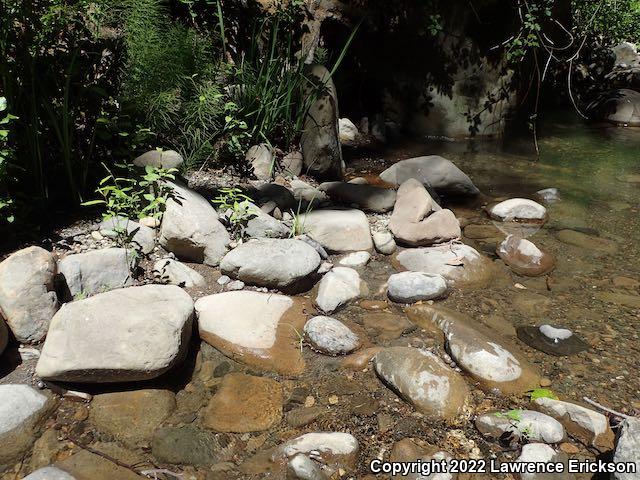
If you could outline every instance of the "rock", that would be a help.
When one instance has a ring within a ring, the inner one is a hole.
[[[14,253],[0,263],[0,310],[13,334],[19,342],[28,343],[34,343],[42,340],[46,334],[52,317],[58,309],[58,302],[54,287],[54,279],[56,272],[56,263],[51,253],[39,247],[29,247]]]
[[[397,303],[407,304],[440,298],[445,295],[448,289],[446,280],[440,274],[430,274],[422,272],[402,272],[391,276],[388,281],[388,289],[387,294],[389,299]]]
[[[319,465],[310,458],[310,457],[303,454],[298,454],[289,461],[288,466],[291,473],[295,478],[303,480],[328,480],[328,478],[322,471]]]
[[[401,269],[442,275],[452,286],[478,286],[486,284],[494,275],[494,269],[490,260],[471,247],[464,244],[454,244],[404,250],[396,255],[395,260]]]
[[[3,466],[7,466],[18,460],[32,445],[36,439],[37,433],[43,422],[55,406],[55,401],[50,397],[41,393],[28,385],[12,384],[2,384],[0,388],[0,443],[0,472]]]
[[[615,276],[612,280],[614,287],[619,288],[629,289],[631,290],[640,288],[640,281],[636,280],[635,278],[631,278],[623,276]]]
[[[372,251],[373,245],[368,220],[365,214],[359,210],[316,210],[299,216],[298,221],[307,235],[319,243],[330,253],[342,253],[358,251]]]
[[[361,280],[357,271],[350,268],[342,267],[335,267],[324,276],[319,285],[315,303],[320,309],[326,313],[330,313],[360,296],[363,288]]]
[[[351,207],[356,207],[365,211],[380,213],[384,213],[392,210],[396,201],[396,194],[395,190],[369,185],[357,184],[345,182],[328,182],[320,185],[319,189],[327,194],[332,201],[336,203]]]
[[[493,206],[489,210],[489,215],[494,219],[500,221],[532,222],[539,223],[546,221],[547,217],[547,212],[545,207],[532,200],[521,198],[512,198],[499,203]]]
[[[440,156],[425,156],[404,160],[396,163],[380,174],[380,178],[386,182],[395,185],[400,185],[409,179],[416,179],[426,186],[433,187],[438,193],[450,195],[478,195],[479,191],[470,178],[450,161]]]
[[[395,443],[391,452],[389,462],[412,462],[421,461],[425,467],[430,465],[444,461],[449,462],[454,458],[451,455],[421,440],[412,438],[406,438]],[[428,475],[421,475],[417,472],[406,475],[400,474],[390,476],[394,480],[451,480],[457,478],[457,473],[434,472]]]
[[[350,119],[346,118],[339,118],[339,138],[342,144],[348,144],[354,142],[359,134],[358,128],[355,125]]]
[[[8,345],[9,335],[8,329],[0,314],[0,354],[1,356],[7,346]]]
[[[551,447],[542,443],[530,443],[522,447],[522,451],[516,462],[520,462],[529,464],[554,463],[566,463],[566,455],[558,453]],[[566,473],[566,467],[565,472],[551,473],[530,473],[526,472],[519,475],[520,480],[564,480],[572,478],[572,475]]]
[[[146,255],[152,252],[156,245],[156,234],[153,228],[141,224],[125,217],[114,217],[102,221],[98,227],[101,234],[107,237],[114,238],[119,238],[120,240]]]
[[[61,297],[67,301],[132,285],[133,281],[132,272],[137,263],[135,253],[123,248],[107,248],[78,254],[69,255],[61,259],[58,263],[58,271],[60,275],[62,292]]]
[[[292,180],[290,183],[291,189],[296,200],[301,203],[306,203],[317,206],[324,203],[328,200],[328,196],[323,192],[307,183],[300,180]]]
[[[636,418],[627,418],[622,423],[613,459],[613,462],[617,464],[624,463],[628,463],[635,464],[635,473],[617,473],[613,475],[616,480],[638,480],[640,469],[640,459],[637,454],[640,450],[640,420]]]
[[[363,267],[368,263],[371,258],[371,254],[365,250],[361,252],[355,252],[348,254],[338,261],[339,265],[346,267],[354,268],[358,268]]]
[[[311,65],[308,74],[313,82],[324,87],[321,95],[313,101],[308,111],[303,128],[301,142],[305,170],[308,174],[320,177],[337,179],[342,177],[344,165],[339,137],[338,114],[338,99],[335,85],[328,70],[323,65]]]
[[[321,261],[319,254],[310,246],[304,242],[294,239],[259,239],[242,244],[230,252],[222,259],[220,266],[222,273],[249,284],[291,292],[299,292],[309,290],[315,281],[315,273],[320,265]]]
[[[198,428],[192,424],[184,426],[174,426],[158,428],[155,432],[151,444],[151,450],[154,457],[164,463],[200,466],[210,466],[222,461],[232,447],[227,446],[228,441],[223,441],[218,434]]]
[[[264,212],[254,205],[252,205],[252,209],[249,211],[253,212],[253,216],[248,221],[245,229],[244,234],[252,238],[286,238],[290,236],[292,230],[288,226],[268,214]]]
[[[239,291],[244,289],[245,287],[245,283],[241,281],[237,280],[236,280],[229,282],[226,286],[226,290],[229,291]]]
[[[609,254],[615,254],[618,250],[618,246],[614,241],[572,230],[566,229],[560,231],[557,236],[560,241],[567,244],[586,249]]]
[[[555,268],[555,260],[553,256],[541,250],[533,243],[527,239],[519,238],[513,235],[509,235],[498,247],[496,251],[499,257],[515,272],[522,275],[531,276],[539,276],[547,274]]]
[[[302,173],[303,163],[303,156],[301,152],[297,151],[293,151],[284,156],[281,162],[282,168],[286,174],[296,177]]]
[[[421,413],[438,417],[448,420],[453,420],[462,414],[469,399],[469,391],[463,378],[430,352],[408,347],[393,347],[384,349],[375,356],[374,361],[375,370],[382,380],[404,399],[410,403]]]
[[[347,471],[355,469],[359,450],[359,445],[357,439],[353,436],[347,433],[337,432],[314,432],[305,434],[291,440],[278,447],[272,456],[272,461],[278,461],[278,459],[291,459],[300,454],[308,455],[313,454],[314,458],[323,464],[327,470],[333,471],[337,471],[342,468]]]
[[[50,328],[36,368],[36,374],[43,379],[89,383],[114,382],[144,380],[160,376],[184,358],[191,334],[193,311],[193,302],[190,296],[177,286],[146,285],[115,290],[65,305],[52,319]]]
[[[511,438],[518,442],[524,440],[536,442],[551,443],[558,443],[565,439],[565,433],[563,425],[550,416],[541,413],[536,411],[526,410],[512,410],[508,412],[497,412],[485,414],[476,418],[475,422],[476,428],[484,435],[497,439],[504,438],[505,433],[509,433]]]
[[[608,421],[607,417],[602,414],[579,405],[550,398],[538,398],[533,402],[536,408],[542,412],[554,418],[564,425],[570,435],[579,439],[586,444],[594,447],[602,452],[606,452],[613,449],[614,441],[614,435]]]
[[[77,480],[74,476],[56,467],[48,466],[37,470],[22,479],[24,480]]]
[[[185,288],[206,287],[206,281],[204,277],[193,269],[182,263],[169,258],[165,258],[157,261],[154,265],[153,274],[156,282],[164,284],[175,285]]]
[[[240,292],[227,292],[201,298],[195,303],[201,338],[231,358],[254,367],[287,375],[297,375],[303,373],[305,366],[300,350],[301,339],[298,332],[302,332],[307,317],[303,314],[305,303],[299,299],[294,299],[280,295],[244,291]]]
[[[255,199],[256,203],[261,206],[269,202],[273,202],[282,211],[288,211],[297,207],[297,202],[291,190],[284,186],[277,183],[265,183],[258,186],[255,192],[250,192],[250,196]]]
[[[241,433],[267,430],[279,423],[282,417],[283,392],[280,384],[274,380],[263,377],[257,377],[239,373],[231,373],[226,375],[216,393],[211,399],[204,413],[203,420],[203,425],[219,432],[228,432]]]
[[[640,296],[636,295],[630,295],[621,293],[607,292],[599,292],[594,295],[597,299],[603,302],[610,303],[634,309],[640,309]]]
[[[169,184],[173,189],[173,196],[168,200],[160,231],[160,243],[166,249],[184,260],[216,266],[224,255],[230,242],[229,234],[218,219],[218,215],[211,204],[206,199],[190,189],[177,183],[170,182]]]
[[[640,92],[628,89],[619,89],[601,94],[597,99],[587,106],[587,114],[591,120],[608,122],[615,125],[636,127],[640,125]]]
[[[556,202],[560,200],[559,190],[556,188],[548,188],[537,191],[536,194],[546,203],[551,204]]]
[[[140,476],[129,469],[118,465],[97,454],[92,453],[87,450],[80,450],[79,452],[57,463],[56,467],[69,473],[73,479],[80,480],[88,479],[95,480],[140,480]]]
[[[464,237],[475,240],[482,240],[495,239],[499,241],[505,237],[505,234],[501,231],[494,225],[482,224],[468,224],[464,229]]]
[[[396,314],[381,312],[383,313],[369,313],[363,317],[364,326],[367,332],[373,336],[377,336],[381,340],[392,340],[397,338],[416,329],[414,324],[407,320],[405,316],[400,316]]]
[[[139,219],[138,223],[149,228],[155,229],[159,227],[161,223],[159,219],[158,218],[150,217],[144,217],[140,219]]]
[[[624,65],[628,66],[640,64],[640,57],[638,54],[636,45],[632,43],[624,41],[611,48],[611,50],[615,57],[615,66]]]
[[[327,411],[326,407],[316,406],[310,407],[302,407],[289,411],[286,416],[287,424],[295,428],[308,425],[312,423]]]
[[[568,356],[576,354],[589,349],[589,345],[569,330],[558,328],[548,325],[541,325],[540,327],[532,326],[520,326],[516,329],[518,338],[523,342],[531,347],[551,355],[560,356]]]
[[[324,316],[317,316],[310,319],[305,325],[304,332],[309,342],[314,349],[326,354],[333,355],[342,355],[350,353],[359,348],[361,343],[357,335],[341,322],[332,318]]]
[[[376,251],[379,253],[386,255],[391,255],[397,250],[397,246],[392,234],[386,231],[380,232],[374,232],[372,236]]]
[[[247,152],[245,158],[247,164],[251,166],[253,173],[258,180],[269,180],[272,178],[273,174],[275,159],[271,147],[266,144],[259,144],[251,147]]]
[[[133,160],[133,165],[140,167],[152,166],[153,167],[167,169],[179,169],[184,161],[183,157],[178,153],[176,151],[170,150],[155,149],[147,152],[139,156]]]
[[[89,420],[98,430],[111,436],[118,441],[133,448],[150,441],[155,430],[172,414],[176,407],[175,395],[168,390],[146,389],[142,390],[107,393],[94,396],[91,404]]]

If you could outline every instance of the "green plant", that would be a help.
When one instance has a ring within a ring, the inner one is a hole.
[[[222,188],[218,196],[211,201],[216,205],[227,222],[234,237],[242,238],[246,227],[249,220],[257,215],[255,208],[252,203],[252,199],[246,195],[238,188]]]
[[[9,187],[9,183],[12,179],[9,172],[9,161],[13,154],[13,150],[9,145],[9,125],[12,121],[17,120],[17,117],[7,112],[7,101],[5,97],[0,97],[0,223],[13,223],[15,219],[13,208],[14,201],[8,191]]]
[[[541,398],[548,398],[556,400],[559,398],[554,394],[554,392],[548,389],[540,388],[533,390],[529,392],[531,402]]]

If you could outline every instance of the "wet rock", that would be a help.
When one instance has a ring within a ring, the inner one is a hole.
[[[267,430],[279,423],[282,417],[283,394],[281,384],[269,378],[252,376],[239,373],[230,373],[224,377],[222,383],[216,393],[211,399],[204,413],[203,420],[203,425],[216,431],[241,433]]]
[[[330,253],[344,253],[358,251],[372,251],[373,245],[368,220],[365,214],[359,210],[316,210],[299,216],[298,221],[307,235],[319,243]]]
[[[475,419],[475,425],[482,434],[497,439],[503,438],[507,434],[516,441],[521,441],[525,439],[529,441],[548,443],[560,443],[565,437],[565,432],[562,424],[550,416],[541,413],[536,411],[526,410],[512,410],[508,412],[499,412],[484,414]]]
[[[162,462],[173,464],[182,464],[198,466],[208,466],[216,464],[226,456],[230,447],[226,445],[223,437],[213,433],[196,427],[192,425],[188,425],[180,427],[164,427],[155,431],[151,446],[153,456]]]
[[[136,391],[116,392],[97,395],[92,400],[89,418],[90,422],[100,431],[105,433],[124,444],[134,448],[151,440],[154,432],[172,413],[176,407],[175,395],[171,391],[154,389],[145,389]]]
[[[322,471],[319,465],[306,455],[298,454],[289,461],[288,466],[289,470],[294,477],[295,478],[303,480],[328,480],[328,478]]]
[[[295,177],[299,176],[302,172],[303,164],[303,157],[302,153],[298,151],[294,151],[289,153],[282,158],[281,164],[283,171],[288,175]]]
[[[509,235],[498,247],[496,252],[501,259],[515,272],[522,275],[531,276],[540,276],[550,272],[555,268],[555,260],[553,256],[541,250],[533,243],[527,239],[519,238],[513,235]]]
[[[551,355],[560,356],[568,356],[576,354],[589,349],[589,345],[570,331],[565,329],[561,329],[548,325],[543,325],[539,327],[531,326],[522,326],[517,328],[517,334],[519,339],[531,347]]]
[[[307,183],[300,180],[292,180],[290,184],[294,197],[297,201],[307,203],[316,206],[324,203],[328,201],[328,196],[323,192]]]
[[[184,160],[182,156],[178,152],[171,150],[154,149],[139,156],[133,160],[133,165],[140,167],[152,166],[153,167],[167,169],[178,169],[183,164]]]
[[[380,378],[404,399],[410,403],[419,411],[425,414],[452,420],[461,415],[469,398],[469,391],[463,378],[438,358],[430,352],[408,347],[393,347],[384,349],[375,356],[374,361],[375,369]]]
[[[274,165],[275,159],[271,147],[266,144],[259,144],[251,147],[247,152],[245,158],[247,164],[251,166],[253,173],[258,180],[270,180],[273,175]]]
[[[538,222],[544,222],[547,218],[547,212],[545,207],[532,200],[521,198],[514,198],[498,203],[489,209],[489,213],[492,218],[501,221]]]
[[[376,251],[379,253],[386,255],[391,255],[397,250],[397,246],[394,238],[391,233],[386,231],[380,232],[374,232],[372,236]]]
[[[119,238],[130,244],[130,246],[146,255],[152,252],[156,245],[156,234],[153,228],[141,224],[125,217],[118,216],[102,221],[99,226],[99,231],[103,236],[111,238]]]
[[[40,426],[55,406],[55,401],[50,397],[41,393],[28,385],[10,384],[0,385],[0,472],[6,466],[19,459],[31,446],[34,442]]]
[[[350,353],[360,347],[360,338],[341,322],[332,318],[324,316],[317,316],[310,319],[305,325],[304,332],[311,345],[314,349],[326,354],[333,355],[342,355]]]
[[[299,299],[294,299],[281,295],[243,291],[241,292],[230,292],[204,297],[198,300],[195,305],[201,337],[205,341],[231,358],[254,367],[287,375],[298,375],[304,371],[304,363],[300,350],[300,338],[297,332],[302,332],[307,317],[303,314],[305,303]]]
[[[319,285],[318,292],[314,303],[323,311],[327,313],[331,313],[351,301],[360,297],[364,287],[359,275],[357,271],[350,268],[342,267],[335,267],[324,276]]]
[[[449,453],[442,451],[436,447],[416,438],[405,438],[395,443],[392,449],[390,456],[389,461],[394,462],[415,462],[420,459],[426,467],[430,462],[451,461],[453,458]],[[433,473],[429,475],[421,475],[418,473],[410,473],[407,475],[398,474],[390,477],[394,480],[424,480],[428,479],[437,480],[451,480],[457,478],[458,475],[454,473]]]
[[[22,480],[77,480],[76,478],[67,472],[56,467],[48,466],[35,471],[26,477]]]
[[[318,406],[313,406],[311,407],[302,407],[289,411],[286,416],[287,424],[296,428],[305,426],[310,424],[327,412],[326,408]]]
[[[602,301],[607,303],[611,303],[622,306],[634,309],[640,309],[640,296],[636,295],[632,295],[620,293],[608,292],[599,292],[594,296],[598,299]]]
[[[615,125],[626,126],[640,126],[640,92],[629,89],[619,89],[601,94],[596,100],[587,106],[587,114],[592,120],[604,121]]]
[[[62,294],[62,298],[67,301],[131,285],[133,284],[132,272],[137,262],[133,251],[122,248],[108,248],[77,254],[69,255],[61,259],[58,263],[58,271],[60,275]]]
[[[557,452],[551,447],[542,443],[530,443],[522,447],[521,453],[515,462],[521,462],[530,464],[543,463],[566,463],[567,459],[566,455]],[[564,473],[566,472],[549,474],[541,473],[523,473],[518,476],[522,480],[567,480],[573,478],[572,474]]]
[[[348,144],[354,142],[359,134],[358,128],[356,126],[350,119],[346,118],[339,118],[339,137],[341,142]]]
[[[546,188],[536,192],[539,197],[546,203],[551,204],[556,202],[560,200],[559,190],[556,188]]]
[[[165,258],[157,261],[154,265],[153,274],[156,282],[164,284],[175,285],[185,288],[203,287],[206,286],[206,281],[203,276],[193,269],[182,263],[172,259]]]
[[[407,180],[412,178],[417,180],[426,186],[431,186],[439,193],[453,195],[477,195],[479,191],[470,178],[450,161],[440,156],[425,156],[405,160],[398,162],[380,174],[380,178],[389,183],[396,185],[400,185]]]
[[[39,247],[29,247],[14,253],[0,263],[0,308],[9,328],[19,342],[28,343],[34,343],[40,341],[46,334],[51,319],[58,309],[57,295],[54,291],[54,279],[56,271],[56,263],[51,253]]]
[[[585,443],[594,447],[603,452],[609,451],[613,448],[614,440],[614,434],[610,427],[607,417],[600,413],[579,405],[550,398],[538,398],[533,402],[536,408],[542,412],[554,418],[564,425],[570,435],[579,439]]]
[[[637,454],[640,450],[640,420],[637,418],[627,418],[622,424],[618,438],[613,460],[615,464],[622,463],[635,463],[635,467],[636,473],[617,473],[613,475],[616,480],[637,480],[640,470],[640,459]]]
[[[296,292],[308,290],[313,284],[315,279],[314,275],[320,265],[321,260],[319,254],[310,246],[304,242],[294,239],[259,239],[242,244],[230,252],[222,259],[220,266],[222,273],[249,284],[270,288],[276,288],[283,291]]]
[[[612,280],[614,287],[619,288],[623,288],[632,290],[640,288],[640,282],[636,279],[623,276],[615,276]]]
[[[396,339],[404,334],[416,329],[415,325],[408,321],[404,315],[399,315],[388,313],[370,313],[363,317],[365,329],[373,336],[377,336],[380,340],[391,340]]]
[[[407,304],[444,297],[448,289],[446,280],[440,274],[430,274],[422,272],[403,272],[391,276],[388,281],[388,290],[387,292],[389,299],[397,303]]]
[[[167,202],[160,231],[160,243],[168,251],[172,252],[182,259],[199,263],[216,266],[225,253],[230,242],[229,234],[219,220],[218,215],[210,202],[194,191],[185,186],[169,181],[169,185],[172,189],[172,196]]]
[[[383,213],[393,210],[396,200],[396,194],[395,190],[369,185],[358,184],[343,182],[328,182],[320,185],[319,189],[325,192],[333,202],[344,205],[353,207],[354,206],[365,211]]]
[[[368,263],[371,258],[371,253],[364,251],[362,252],[354,252],[345,256],[339,260],[338,264],[344,267],[357,268],[364,267]]]
[[[103,457],[85,450],[80,450],[79,452],[60,462],[55,465],[58,468],[69,473],[74,479],[81,480],[88,478],[92,480],[140,480],[140,476],[129,469],[118,465],[108,460]]]
[[[470,224],[464,228],[464,237],[475,240],[482,239],[482,240],[491,239],[500,239],[504,238],[505,234],[501,231],[494,225],[482,224]]]
[[[83,300],[67,304],[54,316],[35,372],[42,379],[93,383],[144,380],[154,378],[164,373],[185,357],[191,332],[193,312],[193,302],[190,296],[177,286],[148,285],[114,290]],[[82,323],[76,320],[82,318]]]
[[[560,241],[567,244],[586,249],[604,253],[613,254],[618,251],[618,246],[614,241],[572,230],[566,229],[560,231],[557,236]]]
[[[282,459],[288,461],[298,455],[301,454],[307,455],[312,454],[316,460],[325,466],[325,470],[330,476],[332,472],[336,472],[340,469],[351,471],[356,468],[359,445],[357,439],[353,436],[347,433],[337,432],[315,432],[313,433],[308,433],[288,441],[276,449],[271,458],[276,462]]]

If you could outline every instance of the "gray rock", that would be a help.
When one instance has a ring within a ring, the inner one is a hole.
[[[344,253],[356,251],[371,251],[373,246],[368,219],[362,211],[358,210],[317,210],[298,216],[298,223],[307,235],[322,245],[329,253]]]
[[[193,269],[182,263],[172,259],[165,258],[157,261],[154,265],[153,273],[157,283],[175,285],[186,288],[203,287],[207,284],[203,276]]]
[[[282,158],[281,165],[283,170],[286,175],[297,177],[302,173],[303,163],[303,157],[302,153],[298,151],[294,151],[287,154]]]
[[[99,226],[100,233],[105,236],[112,238],[118,238],[125,234],[126,240],[130,242],[132,247],[140,251],[147,256],[155,247],[156,243],[156,232],[151,228],[124,217],[114,217],[107,220],[102,221]]]
[[[291,190],[286,187],[276,183],[266,183],[257,187],[256,192],[252,196],[255,200],[257,204],[262,205],[268,202],[274,202],[281,211],[288,211],[295,208],[297,206],[297,202]]]
[[[316,250],[320,257],[324,260],[328,259],[329,255],[322,245],[313,239],[308,236],[303,234],[296,237],[295,238],[309,245]]]
[[[398,162],[380,174],[380,178],[385,181],[394,185],[400,185],[409,179],[413,178],[428,186],[433,187],[438,193],[454,195],[477,195],[479,191],[470,178],[450,161],[440,156],[425,156],[405,160]]]
[[[248,221],[244,233],[248,236],[254,238],[286,238],[290,236],[291,232],[290,228],[270,215],[264,212],[253,204],[250,211],[252,212],[252,216]]]
[[[292,180],[290,184],[294,197],[298,202],[306,204],[316,205],[316,206],[327,202],[328,198],[327,194],[307,183],[300,180]]]
[[[364,251],[362,252],[355,252],[348,254],[339,260],[339,265],[344,267],[357,268],[363,267],[369,262],[371,258],[371,253]]]
[[[187,425],[179,428],[174,426],[159,428],[155,433],[151,443],[151,449],[153,456],[163,462],[174,464],[181,464],[199,466],[209,466],[219,462],[228,453],[226,448],[217,435],[212,432],[200,429],[192,425]]]
[[[624,420],[621,427],[613,460],[616,463],[634,463],[636,473],[617,473],[613,475],[616,480],[638,480],[640,477],[640,457],[637,455],[640,450],[640,420],[636,418],[629,418]]]
[[[232,279],[228,276],[226,275],[222,275],[218,278],[217,283],[222,286],[223,286],[228,284],[231,280]]]
[[[246,285],[245,284],[245,283],[239,280],[233,280],[235,281],[228,282],[228,283],[225,288],[226,291],[239,291],[244,289]]]
[[[615,125],[628,126],[640,126],[640,92],[628,89],[620,89],[605,93],[587,107],[587,115],[593,119],[607,122]]]
[[[551,447],[542,443],[531,443],[523,446],[521,454],[516,461],[530,464],[553,463],[566,463],[567,459],[566,455],[557,452]],[[563,480],[573,478],[573,476],[565,471],[561,473],[524,473],[520,474],[520,480]]]
[[[293,239],[258,239],[242,244],[227,254],[220,263],[221,273],[249,284],[288,291],[302,291],[311,287],[314,282],[314,275],[320,264],[321,260],[319,255],[312,247],[301,241]]]
[[[57,296],[54,290],[54,280],[56,272],[56,263],[51,253],[39,247],[29,247],[12,254],[0,264],[0,308],[9,328],[19,342],[32,343],[40,341],[46,334],[52,317],[58,309],[58,303]]]
[[[138,261],[133,251],[122,248],[108,248],[77,254],[69,255],[58,261],[58,269],[63,291],[62,296],[64,300],[68,301],[75,298],[87,296],[131,285],[133,282],[132,271]]]
[[[273,177],[274,164],[275,160],[272,149],[267,144],[253,145],[248,151],[245,158],[248,164],[251,165],[254,175],[260,180],[269,180]]]
[[[640,62],[640,56],[638,53],[636,45],[632,43],[624,41],[611,48],[612,52],[615,56],[615,65],[625,65],[629,66],[638,65]]]
[[[499,412],[484,414],[475,419],[475,425],[482,434],[497,439],[508,431],[515,440],[526,439],[530,441],[549,443],[558,443],[564,440],[565,436],[565,431],[563,426],[558,421],[551,417],[540,412],[528,410],[513,410],[509,412]]]
[[[65,305],[54,317],[36,368],[36,374],[43,379],[92,383],[145,380],[158,377],[184,358],[191,334],[193,311],[193,302],[190,296],[177,286],[147,285],[115,290]],[[82,318],[82,323],[76,320]]]
[[[318,307],[326,313],[331,313],[351,301],[358,298],[361,294],[362,288],[360,276],[357,271],[350,268],[342,267],[335,267],[324,276],[319,285],[317,296],[315,302]]]
[[[342,355],[350,353],[360,347],[360,341],[357,335],[341,322],[332,318],[324,316],[316,316],[307,321],[304,328],[304,332],[313,348],[323,353],[331,355]]]
[[[333,202],[352,207],[356,207],[365,211],[384,213],[392,210],[396,201],[396,194],[395,190],[370,185],[366,185],[344,182],[328,182],[320,185],[319,189],[327,193]]]
[[[133,161],[134,165],[141,167],[150,166],[166,169],[180,168],[184,161],[183,157],[178,153],[172,150],[165,151],[161,149],[156,149],[147,152],[139,156]]]
[[[168,200],[160,231],[160,243],[167,250],[186,260],[216,266],[224,255],[230,242],[229,234],[219,221],[218,216],[212,205],[203,197],[185,186],[170,182],[173,192],[172,198]]]
[[[23,478],[23,480],[77,480],[75,477],[65,471],[53,466],[48,466],[38,470]]]
[[[372,236],[376,251],[382,254],[387,255],[391,255],[397,250],[397,246],[393,236],[390,232],[386,231],[380,232],[374,232]]]
[[[499,203],[489,209],[489,213],[492,218],[501,221],[530,221],[541,222],[546,220],[547,216],[546,208],[538,203],[532,200],[521,198],[512,198]]]
[[[388,296],[393,302],[406,304],[415,303],[419,301],[431,300],[440,298],[446,294],[448,287],[445,278],[438,274],[432,274],[421,272],[403,272],[391,276],[388,281]]]

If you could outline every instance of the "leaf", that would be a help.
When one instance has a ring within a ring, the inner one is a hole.
[[[530,397],[531,401],[534,401],[540,398],[548,398],[556,400],[558,400],[558,398],[554,393],[554,392],[548,389],[540,388],[539,389],[535,389],[530,392]]]

